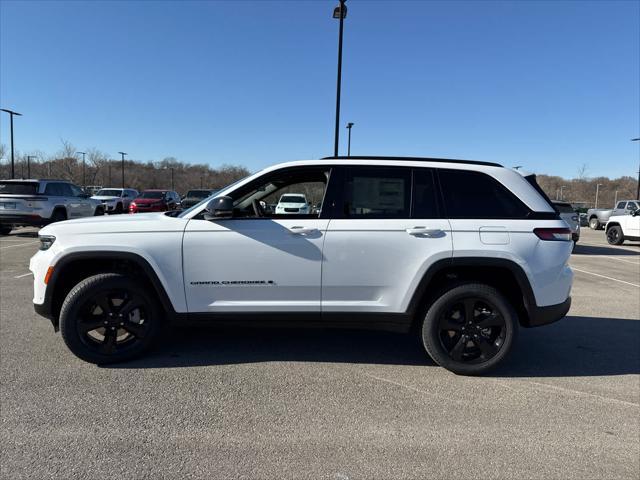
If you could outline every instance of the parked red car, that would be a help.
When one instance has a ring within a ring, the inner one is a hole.
[[[155,189],[151,189],[142,191],[130,204],[129,213],[161,212],[163,211],[176,210],[180,208],[180,196],[174,191]]]

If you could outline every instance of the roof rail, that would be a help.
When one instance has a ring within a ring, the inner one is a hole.
[[[491,162],[471,160],[434,158],[426,157],[405,157],[383,156],[330,156],[328,157],[324,157],[320,160],[386,160],[409,161],[416,161],[435,162],[450,163],[469,164],[500,167],[504,166],[497,163]]]

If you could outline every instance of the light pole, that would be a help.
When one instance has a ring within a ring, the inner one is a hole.
[[[15,178],[14,155],[14,141],[13,116],[22,116],[22,114],[11,110],[5,109],[0,109],[0,110],[5,112],[9,114],[10,118],[10,126],[11,148],[11,178],[13,179]]]
[[[564,199],[563,194],[563,189],[568,187],[564,186],[561,186],[560,189],[560,200],[563,200]]]
[[[348,156],[350,156],[350,152],[351,136],[351,130],[354,124],[353,122],[349,122],[346,127],[348,130]]]
[[[125,158],[124,158],[127,153],[125,152],[118,152],[121,156],[122,160],[121,161],[121,165],[122,185],[123,190],[125,187],[125,181],[124,166]]]
[[[171,173],[171,190],[174,190],[174,167],[163,167],[166,169],[170,169]]]
[[[85,158],[86,152],[76,152],[76,154],[82,154],[83,157],[82,162],[82,184],[84,190],[86,188],[85,173]]]
[[[33,159],[38,158],[35,156],[27,156],[27,178],[31,179],[30,166],[30,161],[33,157]]]
[[[597,184],[596,189],[595,205],[594,208],[597,209],[598,205],[598,199],[599,191],[599,187],[603,185],[604,184]]]
[[[638,183],[637,188],[636,199],[640,200],[640,167],[639,165],[638,176]],[[631,141],[640,141],[640,138],[633,138],[635,139],[631,139]]]
[[[614,208],[616,208],[618,195],[618,190],[615,190],[614,199]]]
[[[347,8],[345,4],[346,0],[340,0],[340,5],[334,8],[333,19],[339,19],[339,36],[338,55],[337,78],[336,110],[335,128],[334,151],[334,156],[338,157],[339,145],[339,128],[340,106],[341,84],[342,53],[343,37],[343,28],[344,20],[347,15]]]

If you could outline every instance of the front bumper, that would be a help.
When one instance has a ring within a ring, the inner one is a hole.
[[[537,306],[528,308],[528,321],[525,327],[534,327],[541,326],[553,323],[563,318],[567,314],[570,309],[571,303],[571,297],[568,297],[565,301],[559,304],[541,307]]]

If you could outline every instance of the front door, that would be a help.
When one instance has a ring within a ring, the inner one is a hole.
[[[322,246],[329,221],[321,218],[321,207],[308,214],[275,214],[275,206],[283,193],[304,194],[309,203],[321,205],[329,176],[327,167],[284,168],[267,174],[229,194],[234,200],[234,217],[226,219],[206,220],[202,214],[190,220],[185,231],[183,247],[185,290],[189,312],[204,313],[262,312],[267,313],[302,311],[319,313],[321,296]]]

